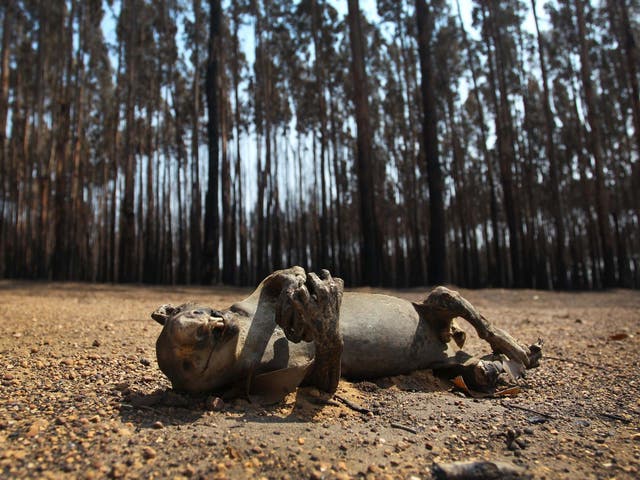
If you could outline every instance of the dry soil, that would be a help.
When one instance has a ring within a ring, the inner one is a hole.
[[[479,290],[462,292],[485,316],[526,344],[543,337],[546,357],[539,368],[529,372],[519,395],[502,398],[472,398],[454,390],[451,383],[436,379],[428,371],[369,382],[341,383],[337,395],[351,403],[323,402],[312,389],[303,389],[270,407],[240,399],[223,404],[213,398],[188,398],[169,391],[170,385],[156,366],[154,344],[161,327],[150,319],[149,313],[161,304],[194,300],[221,308],[247,295],[247,289],[158,287],[6,282],[0,284],[0,478],[154,478],[432,478],[432,465],[461,460],[500,460],[524,467],[533,478],[638,478],[640,470],[640,354],[640,292],[619,290],[600,293],[558,293],[524,290]],[[423,289],[391,292],[413,300],[421,300],[427,294]],[[468,350],[479,353],[488,349],[469,332]]]

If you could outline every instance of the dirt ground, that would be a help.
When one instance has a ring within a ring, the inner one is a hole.
[[[619,290],[602,293],[556,293],[526,290],[481,290],[461,292],[488,318],[527,345],[543,337],[546,357],[538,369],[530,371],[521,393],[512,397],[484,399],[467,397],[445,381],[435,379],[428,371],[371,382],[341,383],[337,394],[352,405],[332,401],[321,405],[312,389],[303,389],[270,407],[238,400],[222,405],[211,398],[191,398],[165,392],[170,386],[155,362],[155,340],[161,329],[148,315],[160,304],[195,300],[221,309],[246,296],[248,290],[225,288],[158,287],[2,282],[0,291],[0,478],[154,478],[380,478],[431,479],[433,465],[461,460],[500,460],[524,467],[535,478],[637,478],[640,474],[640,292]],[[425,298],[425,290],[405,290],[392,293],[417,301]],[[488,349],[469,332],[467,349],[479,353]],[[369,411],[356,412],[354,405]]]

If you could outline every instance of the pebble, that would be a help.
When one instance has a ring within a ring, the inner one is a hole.
[[[38,435],[48,427],[49,423],[47,420],[42,419],[38,419],[32,423],[29,429],[26,434],[27,437],[32,438]]]
[[[187,464],[184,469],[183,472],[184,475],[188,478],[190,478],[195,475],[196,471],[196,469],[191,465]]]
[[[213,396],[209,397],[208,397],[205,403],[205,407],[207,410],[214,411],[219,411],[223,410],[224,406],[224,402],[221,398]]]
[[[148,460],[151,459],[156,458],[157,454],[156,450],[149,446],[145,446],[142,450],[142,457]]]
[[[152,428],[157,429],[162,429],[164,428],[164,424],[160,421],[157,421],[152,424]]]
[[[112,467],[109,473],[109,477],[112,478],[116,479],[124,477],[127,471],[127,467],[125,464],[121,463],[117,463],[112,466]]]

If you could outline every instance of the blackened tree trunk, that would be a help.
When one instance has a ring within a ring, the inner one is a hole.
[[[564,209],[559,184],[559,173],[558,158],[553,137],[554,133],[554,121],[550,103],[550,94],[547,69],[542,38],[540,33],[535,0],[531,0],[531,4],[537,36],[538,50],[542,79],[544,97],[543,104],[545,120],[546,146],[549,167],[551,195],[551,207],[556,233],[556,269],[557,275],[556,286],[563,289],[568,287],[565,245]]]
[[[61,74],[64,79],[60,80],[59,106],[55,149],[56,169],[55,218],[55,243],[53,263],[53,277],[58,280],[67,280],[69,258],[68,213],[68,184],[67,179],[68,169],[69,135],[71,122],[70,117],[70,89],[72,65],[72,39],[74,11],[75,3],[72,3],[72,10],[68,17],[68,25],[62,28],[60,34],[60,44],[63,48],[65,71]],[[66,8],[64,8],[65,15],[62,16],[63,22],[66,17]]]
[[[636,41],[629,17],[629,8],[626,0],[616,0],[619,8],[620,22],[619,34],[621,38],[627,61],[625,67],[631,92],[631,106],[634,124],[636,148],[640,156],[640,89],[638,79],[638,65],[640,58]]]
[[[379,285],[381,280],[382,249],[381,248],[382,236],[375,207],[374,176],[373,140],[369,107],[367,78],[365,70],[365,48],[358,0],[348,0],[348,20],[352,59],[351,68],[356,121],[357,127],[356,168],[358,180],[358,188],[360,196],[360,219],[362,240],[361,245],[362,278],[363,282],[373,285]]]
[[[199,154],[200,138],[199,134],[200,120],[200,33],[201,29],[200,25],[202,14],[200,0],[193,0],[194,28],[193,62],[194,66],[192,92],[192,97],[191,156],[191,193],[190,218],[190,282],[200,282],[202,278],[201,266],[202,262],[202,221],[200,179],[200,163]]]
[[[154,151],[153,136],[153,131],[150,127],[152,124],[152,105],[147,105],[147,123],[149,126],[147,133],[147,146],[148,156],[146,178],[146,199],[147,205],[145,233],[144,246],[144,265],[142,281],[150,283],[157,281],[158,264],[157,266],[157,239],[155,232],[156,209],[161,207],[155,203],[155,197],[154,164],[152,152]]]
[[[128,1],[125,5],[128,17],[125,51],[127,93],[125,111],[124,157],[125,161],[125,189],[123,201],[121,205],[120,227],[119,282],[131,282],[135,280],[137,263],[135,259],[135,220],[134,187],[135,180],[134,117],[136,55],[138,50],[137,27],[137,6],[134,1]]]
[[[456,3],[459,22],[462,33],[462,38],[467,54],[467,64],[471,74],[473,84],[473,88],[472,92],[476,101],[478,112],[478,116],[477,120],[480,136],[480,147],[487,170],[487,177],[489,185],[489,205],[492,233],[491,248],[487,244],[487,263],[488,275],[491,285],[495,286],[499,286],[503,285],[503,267],[500,258],[501,252],[499,240],[498,201],[496,190],[493,162],[493,158],[488,149],[487,144],[487,125],[485,121],[484,108],[480,94],[478,82],[478,74],[474,55],[463,23],[459,1],[457,0]],[[493,262],[490,253],[491,249],[493,251]]]
[[[240,20],[238,2],[234,0],[232,9],[233,23],[233,48],[232,75],[234,99],[234,119],[236,154],[236,196],[237,200],[236,205],[237,212],[238,234],[240,264],[238,280],[241,285],[246,285],[249,281],[249,271],[247,245],[247,231],[245,217],[242,166],[240,134],[241,135],[241,108],[239,91],[240,77],[240,45],[239,36]]]
[[[320,139],[321,205],[320,228],[320,243],[319,268],[329,268],[329,248],[330,240],[327,192],[327,181],[328,175],[326,171],[328,134],[327,136],[327,107],[325,97],[325,59],[324,50],[322,46],[321,37],[323,30],[323,11],[324,5],[319,0],[312,0],[311,5],[311,28],[315,55],[314,66],[317,88],[319,117],[320,123]]]
[[[6,132],[8,108],[9,76],[10,37],[13,12],[11,1],[4,7],[1,60],[0,65],[0,159],[0,268],[0,277],[4,276],[5,268],[5,213],[6,209],[5,186],[5,182],[8,177],[7,172],[5,154]]]
[[[438,152],[437,137],[437,118],[434,81],[431,50],[431,38],[433,30],[434,21],[432,13],[428,9],[424,0],[416,0],[416,16],[418,32],[418,45],[421,69],[421,84],[423,115],[423,146],[426,163],[429,198],[430,221],[429,226],[429,245],[427,261],[428,265],[428,283],[433,284],[443,283],[446,279],[446,248],[445,237],[446,233],[444,209],[443,180]]]
[[[582,83],[587,110],[587,118],[591,131],[588,144],[591,154],[594,160],[595,180],[595,203],[599,233],[604,263],[603,287],[611,287],[615,286],[615,272],[613,239],[609,217],[609,200],[604,181],[604,155],[601,142],[601,130],[597,108],[596,94],[591,77],[591,65],[587,40],[587,35],[582,0],[574,0],[580,52],[581,74]]]
[[[210,12],[209,46],[206,75],[206,95],[208,118],[208,150],[209,158],[208,187],[205,200],[205,213],[203,283],[208,284],[217,281],[219,266],[218,248],[219,240],[219,215],[218,208],[219,166],[219,91],[218,87],[219,81],[219,55],[221,43],[221,19],[222,13],[220,0],[209,0]]]
[[[234,275],[236,268],[235,220],[232,210],[231,185],[231,167],[228,149],[229,127],[230,120],[228,111],[229,107],[228,90],[227,83],[221,79],[220,83],[219,94],[221,112],[220,117],[221,121],[222,163],[221,167],[222,205],[222,225],[223,259],[222,281],[226,284],[232,284],[234,280]],[[221,56],[221,60],[225,57]]]
[[[501,47],[502,39],[496,23],[496,4],[490,4],[489,15],[486,15],[484,5],[482,9],[483,24],[487,22],[489,33],[485,40],[488,58],[489,78],[494,106],[500,176],[503,191],[504,205],[509,235],[509,249],[513,279],[513,285],[522,286],[520,222],[517,196],[514,191],[513,164],[515,158],[514,141],[505,69],[505,53]],[[492,47],[490,38],[494,42]]]

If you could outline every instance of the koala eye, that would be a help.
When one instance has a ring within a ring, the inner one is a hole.
[[[191,370],[193,366],[191,362],[187,360],[185,360],[184,362],[183,360],[182,366],[184,371],[189,371]]]

